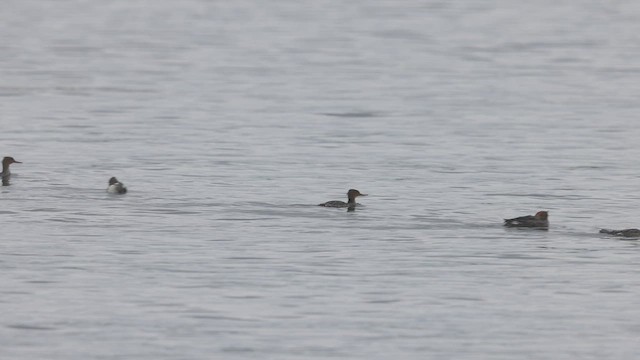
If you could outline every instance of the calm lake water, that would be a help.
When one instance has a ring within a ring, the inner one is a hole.
[[[0,359],[639,359],[640,353],[640,241],[600,235],[598,228],[640,227],[640,34],[639,1],[391,1],[162,1],[144,0],[82,1],[5,0],[0,15],[0,156],[15,156],[11,185],[0,189],[3,236],[0,245]],[[502,218],[530,214],[548,209],[552,226],[547,232],[503,229]],[[370,194],[355,212],[314,206],[329,200],[345,200],[349,187]],[[116,176],[130,188],[124,197],[105,193],[109,177]]]

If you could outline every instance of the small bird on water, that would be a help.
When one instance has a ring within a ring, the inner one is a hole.
[[[534,215],[530,215],[518,217],[510,219],[504,219],[504,226],[509,227],[523,227],[530,228],[547,229],[549,225],[548,218],[548,211],[539,211]]]
[[[16,163],[21,163],[20,161],[16,161],[13,157],[8,156],[3,158],[2,163],[2,173],[1,171],[0,176],[2,179],[2,184],[6,186],[7,185],[9,185],[9,180],[11,176],[10,167],[11,164]]]
[[[319,206],[327,207],[342,208],[355,208],[356,204],[356,197],[361,196],[367,196],[367,194],[361,194],[358,190],[354,189],[350,189],[347,193],[348,198],[348,202],[339,201],[335,200],[326,202],[318,205]]]
[[[124,194],[127,192],[127,188],[125,187],[123,183],[119,182],[116,177],[111,177],[109,181],[109,185],[107,189],[108,194],[109,193],[116,194]]]
[[[602,233],[616,236],[627,237],[631,237],[636,238],[640,237],[640,229],[632,228],[628,229],[618,230],[605,229],[602,229],[598,232]]]

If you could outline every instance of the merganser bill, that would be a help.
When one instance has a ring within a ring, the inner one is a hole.
[[[326,202],[318,205],[319,206],[328,207],[343,208],[347,207],[351,208],[355,208],[356,204],[356,197],[361,196],[367,196],[367,194],[361,194],[358,190],[354,189],[350,189],[347,193],[348,198],[348,202],[339,201],[335,200]]]
[[[22,163],[18,161],[17,161],[12,157],[7,156],[3,158],[2,163],[3,169],[2,167],[2,171],[0,174],[1,179],[2,177],[2,181],[3,185],[8,185],[11,174],[10,169],[10,165],[14,163]]]
[[[640,230],[635,228],[629,228],[631,229],[615,230],[606,229],[602,229],[598,232],[608,234],[616,236],[629,237],[640,237]]]
[[[109,181],[109,185],[107,189],[108,194],[109,193],[116,194],[124,194],[127,192],[127,188],[120,182],[115,178],[117,177],[111,177]]]
[[[504,219],[504,226],[509,227],[521,227],[534,228],[547,229],[549,225],[548,218],[548,211],[539,211],[534,216],[530,215],[518,217],[510,219]]]

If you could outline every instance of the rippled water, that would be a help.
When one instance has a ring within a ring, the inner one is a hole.
[[[254,1],[27,1],[7,0],[0,12],[0,156],[15,156],[11,186],[0,188],[3,233],[0,249],[0,359],[305,359],[636,359],[640,354],[640,241],[599,235],[598,228],[639,227],[640,89],[640,3],[633,1],[456,1]],[[531,214],[540,209],[550,210],[550,231],[514,231],[501,227],[502,218]],[[369,193],[355,212],[317,207],[318,202],[343,198],[350,187]],[[116,176],[130,188],[124,197],[105,193],[110,176]]]

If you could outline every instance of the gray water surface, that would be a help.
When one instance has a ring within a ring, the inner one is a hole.
[[[639,227],[640,141],[640,4],[636,1],[405,1],[154,1],[6,0],[0,15],[0,155],[16,157],[10,186],[0,188],[2,233],[0,256],[0,359],[636,359],[640,357],[640,241],[600,235],[598,228]],[[501,219],[538,212],[550,211],[550,231],[503,229]],[[314,206],[329,200],[344,200],[349,187],[370,194],[354,212]],[[105,193],[109,177],[116,176],[130,188],[124,197]]]

